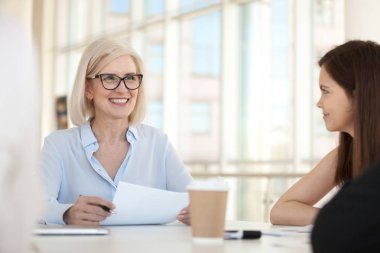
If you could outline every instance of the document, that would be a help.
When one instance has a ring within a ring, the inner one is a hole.
[[[175,221],[180,210],[188,206],[189,200],[187,192],[175,192],[158,189],[122,182],[120,182],[117,189],[113,202],[116,207],[113,214],[101,223],[101,225],[126,225],[159,224],[163,224]]]
[[[301,236],[305,234],[309,236],[313,227],[313,225],[301,226],[284,226],[274,225],[269,229],[264,229],[263,232],[264,235],[275,236],[292,237]]]
[[[272,246],[280,247],[290,249],[296,249],[303,252],[305,250],[310,249],[310,235],[313,225],[309,225],[307,226],[273,226],[269,229],[264,229],[262,232],[263,236],[271,236],[276,237],[271,239]]]

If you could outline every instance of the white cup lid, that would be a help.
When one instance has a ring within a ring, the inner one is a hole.
[[[224,191],[228,191],[229,189],[227,182],[224,181],[223,178],[212,178],[214,179],[202,180],[196,180],[189,184],[187,188],[189,190],[200,190]]]

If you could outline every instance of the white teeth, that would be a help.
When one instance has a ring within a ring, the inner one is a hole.
[[[123,104],[128,102],[130,100],[128,99],[111,99],[109,100],[113,103]]]

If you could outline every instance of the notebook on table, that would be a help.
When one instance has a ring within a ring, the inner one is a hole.
[[[109,230],[107,228],[101,227],[80,226],[68,225],[41,225],[39,226],[33,230],[33,234],[38,235],[107,235],[109,234]]]

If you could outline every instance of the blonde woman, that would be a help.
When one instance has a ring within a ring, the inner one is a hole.
[[[145,88],[143,76],[143,66],[139,55],[129,46],[121,42],[107,39],[99,39],[88,46],[85,50],[80,61],[69,105],[69,113],[72,121],[77,127],[52,133],[45,139],[42,155],[43,180],[48,208],[43,220],[48,223],[83,224],[97,225],[111,214],[99,206],[103,206],[111,210],[115,207],[111,202],[116,191],[119,182],[123,181],[156,188],[182,192],[186,191],[186,187],[192,179],[165,134],[154,128],[140,123],[144,116],[145,106]],[[185,223],[189,223],[189,216],[186,208],[176,218]]]

